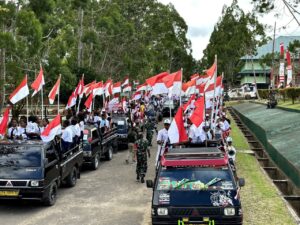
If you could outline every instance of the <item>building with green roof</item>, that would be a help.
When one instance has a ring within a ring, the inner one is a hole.
[[[240,81],[240,85],[246,84],[250,84],[254,83],[254,71],[255,73],[256,81],[258,88],[268,88],[271,82],[270,80],[271,68],[266,65],[261,65],[260,60],[264,55],[272,53],[273,41],[271,41],[264,45],[263,45],[257,49],[257,54],[253,56],[247,55],[241,58],[244,63],[243,67],[237,75],[237,79]],[[285,50],[288,46],[288,45],[296,40],[300,40],[300,36],[280,36],[275,39],[274,48],[275,53],[280,53],[280,43],[284,44]],[[278,75],[279,66],[278,63],[278,58],[275,62],[274,71],[274,76]],[[296,80],[300,80],[299,78],[300,74],[296,74]],[[299,55],[297,57],[299,60]],[[251,63],[253,59],[253,64]]]

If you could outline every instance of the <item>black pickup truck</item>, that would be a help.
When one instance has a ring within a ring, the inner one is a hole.
[[[232,168],[228,160],[228,156],[222,151],[215,147],[210,147],[206,148],[175,148],[163,155],[156,176],[154,180],[147,180],[147,187],[153,189],[152,204],[152,225],[181,225],[210,224],[221,225],[237,224],[241,225],[243,222],[243,212],[239,193],[241,188],[245,183],[244,178],[238,178]]]
[[[127,121],[127,117],[126,114],[113,114],[112,119],[113,126],[117,128],[117,143],[119,148],[121,149],[121,147],[125,146],[127,150],[128,146],[128,134],[129,126]]]
[[[90,165],[93,170],[97,170],[99,166],[100,161],[103,157],[108,160],[110,160],[113,158],[113,154],[117,149],[117,130],[116,128],[112,129],[107,132],[103,134],[101,132],[98,128],[92,125],[88,125],[90,126],[85,126],[85,128],[83,134],[83,148],[84,164]]]
[[[59,141],[52,141],[48,143],[44,143],[41,141],[18,141],[2,140],[0,143],[0,199],[10,199],[37,200],[43,202],[45,205],[50,206],[54,205],[56,201],[58,188],[62,183],[69,187],[74,187],[80,177],[80,171],[83,161],[83,152],[80,145],[76,145],[66,152],[62,153]]]

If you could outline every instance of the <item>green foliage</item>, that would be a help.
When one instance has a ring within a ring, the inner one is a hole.
[[[300,88],[287,88],[285,89],[286,95],[288,98],[291,98],[292,102],[293,105],[295,101],[299,96],[300,98]]]
[[[203,51],[204,55],[201,61],[201,65],[202,69],[206,69],[213,64],[215,55],[218,55],[218,71],[224,72],[226,80],[230,81],[234,84],[235,74],[241,70],[242,64],[240,58],[246,55],[255,55],[255,49],[266,42],[266,36],[264,30],[265,27],[259,23],[255,15],[250,13],[246,13],[238,6],[237,1],[233,1],[232,5],[228,7],[224,6],[222,16],[212,32],[207,48]]]
[[[268,89],[258,89],[258,92],[261,99],[268,99],[269,91]]]
[[[275,0],[252,0],[252,3],[254,3],[255,9],[257,11],[260,13],[267,13],[273,10],[274,10],[275,6]],[[287,4],[290,6],[295,7],[299,4],[299,0],[286,0]]]
[[[184,75],[189,76],[195,72],[196,63],[192,56],[191,43],[186,37],[187,33],[187,25],[172,5],[164,5],[155,0],[72,0],[61,1],[53,0],[32,0],[28,1],[0,1],[0,74],[3,75],[4,63],[6,67],[6,83],[10,82],[7,93],[11,92],[25,75],[29,75],[29,83],[32,83],[42,63],[46,80],[46,93],[55,82],[59,74],[62,74],[62,92],[61,100],[65,101],[75,86],[80,76],[85,73],[86,83],[95,80],[105,80],[110,76],[114,81],[122,80],[125,75],[129,75],[131,80],[138,79],[142,80],[165,70],[175,71],[184,68]],[[1,53],[5,51],[5,56]]]

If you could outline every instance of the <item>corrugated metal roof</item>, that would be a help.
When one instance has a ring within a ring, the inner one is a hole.
[[[280,36],[275,39],[274,52],[280,52],[280,43],[284,43],[285,50],[288,47],[289,43],[294,42],[292,41],[299,40],[300,42],[300,36]],[[264,45],[263,45],[257,49],[257,54],[252,58],[255,59],[260,59],[260,58],[268,53],[272,53],[273,43],[273,41],[271,41]],[[251,59],[251,56],[247,55],[246,55],[241,58],[243,60],[247,59]]]

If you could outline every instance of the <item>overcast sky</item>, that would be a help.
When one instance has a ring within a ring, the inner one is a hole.
[[[192,45],[193,53],[194,58],[199,59],[203,56],[203,51],[206,47],[209,41],[210,36],[214,26],[218,20],[221,15],[222,9],[225,4],[229,6],[232,2],[232,0],[157,0],[164,4],[172,3],[181,16],[184,18],[188,26],[188,38],[192,41]],[[280,15],[278,18],[274,16],[274,13],[266,15],[259,17],[259,19],[262,23],[274,26],[275,20],[277,24],[276,36],[285,35],[300,35],[300,28],[296,22],[288,11],[283,5],[282,1],[276,0],[276,10]],[[251,0],[239,0],[239,4],[242,9],[247,12],[252,10],[253,6],[250,4]],[[272,36],[273,31],[268,29],[267,34]],[[300,20],[300,16],[298,15],[299,20]]]

